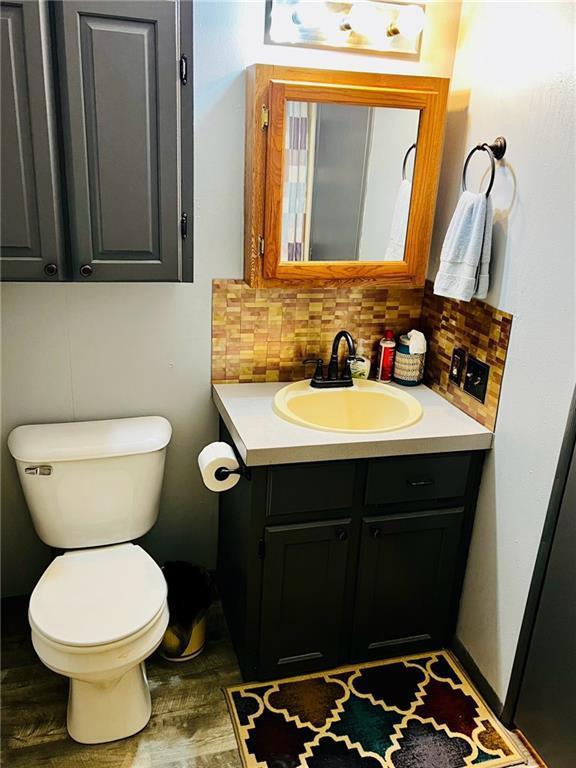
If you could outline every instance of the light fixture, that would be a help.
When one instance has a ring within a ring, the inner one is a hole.
[[[418,55],[420,48],[421,34],[426,19],[423,5],[391,2],[384,0],[356,0],[352,2],[336,2],[332,0],[266,0],[266,22],[265,43],[373,51],[385,54],[389,53]]]

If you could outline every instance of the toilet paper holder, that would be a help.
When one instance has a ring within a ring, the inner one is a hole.
[[[235,469],[230,469],[223,466],[216,469],[214,474],[216,479],[219,481],[223,481],[227,479],[231,474],[237,474],[246,479],[249,480],[251,479],[251,473],[248,467],[244,466],[240,466]]]

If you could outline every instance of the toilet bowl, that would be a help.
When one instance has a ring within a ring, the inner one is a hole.
[[[147,532],[157,520],[166,449],[171,437],[171,425],[161,416],[109,420],[18,426],[8,437],[8,447],[14,459],[36,532],[47,545],[68,551],[54,559],[40,579],[30,598],[29,615],[33,646],[45,666],[70,679],[67,725],[71,738],[86,744],[102,743],[130,736],[145,727],[151,715],[151,702],[144,661],[159,645],[168,624],[167,586],[161,569],[142,548],[130,542]]]
[[[29,614],[33,645],[39,657],[48,668],[70,679],[67,726],[70,736],[81,743],[102,743],[135,734],[147,724],[151,711],[151,702],[143,661],[158,647],[168,624],[167,589],[161,569],[141,548],[130,543],[113,546],[70,552],[55,559],[48,567],[35,588],[30,601]]]

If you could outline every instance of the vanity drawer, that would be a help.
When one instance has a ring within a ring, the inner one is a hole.
[[[337,462],[332,462],[277,466],[269,469],[266,516],[273,516],[307,512],[316,512],[326,510],[351,509],[354,486],[355,466],[353,462]]]
[[[365,505],[378,505],[425,501],[447,498],[459,498],[465,495],[471,460],[470,453],[400,457],[370,460],[368,466],[365,493]]]

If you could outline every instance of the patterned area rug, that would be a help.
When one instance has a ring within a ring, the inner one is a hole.
[[[467,765],[494,768],[523,764],[524,760],[502,728],[491,714],[449,653],[441,651],[364,664],[266,683],[248,684],[227,688],[226,695],[244,768],[462,768]]]

